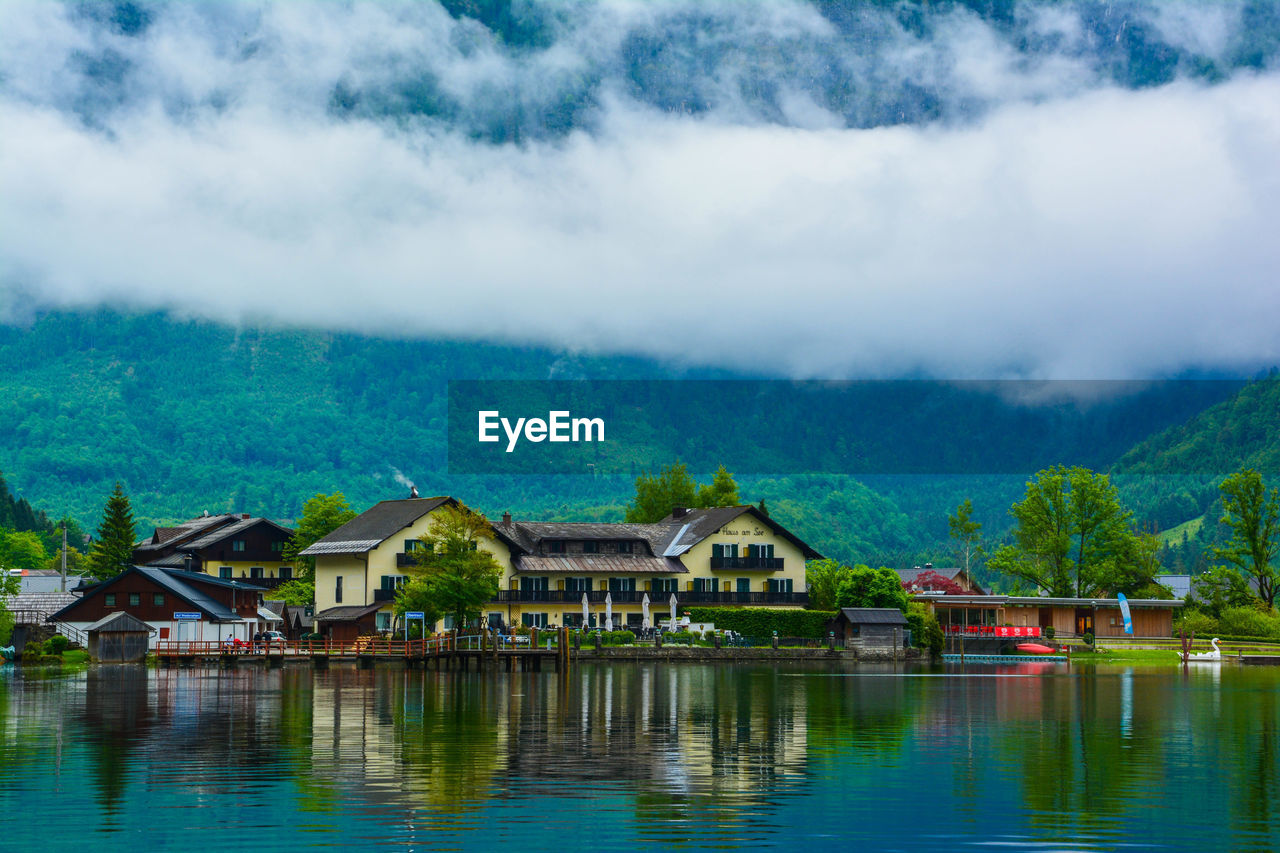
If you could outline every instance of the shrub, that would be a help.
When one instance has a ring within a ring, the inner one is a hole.
[[[692,622],[713,623],[718,630],[731,630],[741,635],[753,637],[771,637],[775,630],[780,637],[797,637],[813,639],[820,639],[826,636],[828,629],[827,624],[837,616],[834,611],[787,609],[692,607],[687,611]]]
[[[912,641],[915,646],[929,650],[934,655],[940,654],[943,650],[944,638],[940,625],[935,615],[928,606],[920,602],[910,602],[906,616],[908,625],[912,635]]]
[[[1275,639],[1280,637],[1280,617],[1273,611],[1264,611],[1249,607],[1224,608],[1218,623],[1218,630],[1222,633],[1231,635]]]
[[[678,631],[667,633],[663,635],[664,643],[670,643],[692,645],[694,638],[694,634],[689,631]]]
[[[1094,637],[1093,633],[1087,632],[1082,636],[1083,642],[1087,645],[1092,646],[1094,643]]]
[[[1206,613],[1193,609],[1183,611],[1174,627],[1176,636],[1179,630],[1185,631],[1189,634],[1193,633],[1198,636],[1207,636],[1220,632],[1218,620]]]
[[[67,649],[70,644],[67,637],[60,635],[54,635],[45,642],[45,653],[47,654],[60,656]]]
[[[1045,627],[1043,632],[1044,638],[1048,640],[1052,640],[1055,638],[1056,632],[1055,628],[1051,625]]]
[[[611,632],[602,632],[602,643],[605,645],[629,645],[634,643],[635,637],[634,633],[628,630],[616,630]]]

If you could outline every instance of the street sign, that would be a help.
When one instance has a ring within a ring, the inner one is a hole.
[[[424,612],[418,611],[416,612],[406,612],[403,616],[407,619],[424,619],[425,617]]]
[[[197,612],[174,612],[173,617],[174,620],[199,620],[201,617],[201,613]]]

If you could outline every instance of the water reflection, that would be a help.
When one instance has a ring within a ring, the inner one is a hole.
[[[652,847],[811,843],[856,838],[874,846],[928,847],[996,841],[1022,847],[1040,838],[1079,847],[1111,847],[1147,838],[1186,848],[1274,849],[1280,839],[1280,701],[1280,672],[1230,668],[1213,672],[1035,669],[901,671],[627,664],[582,666],[569,673],[459,673],[392,669],[170,670],[102,666],[68,677],[10,670],[0,678],[0,777],[0,811],[37,808],[46,822],[66,821],[108,845],[143,835],[163,846],[189,825],[248,842],[255,832],[288,825],[292,844],[415,843],[461,847],[590,839]],[[25,825],[11,830],[8,841],[39,843],[43,838]]]

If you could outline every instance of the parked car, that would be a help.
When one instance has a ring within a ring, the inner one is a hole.
[[[287,641],[285,635],[279,631],[272,630],[272,631],[263,632],[262,636],[263,642],[276,643],[281,643]]]

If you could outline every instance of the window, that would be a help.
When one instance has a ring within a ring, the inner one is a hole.
[[[793,579],[770,579],[768,582],[768,591],[772,593],[789,593],[793,592]]]
[[[245,552],[245,540],[233,540],[232,547],[234,552]]]
[[[375,626],[378,631],[390,631],[391,618],[392,614],[385,612],[378,612],[375,616]]]
[[[270,550],[274,552],[282,552],[284,548],[285,543],[282,541],[273,541],[270,546]]]
[[[738,578],[736,582],[736,591],[740,593],[750,593],[750,578]]]
[[[595,541],[584,541],[582,544],[582,552],[585,554],[594,554],[599,553],[599,543]]]
[[[384,590],[395,590],[403,586],[407,580],[407,576],[399,575],[382,575],[380,583],[380,588]]]
[[[656,579],[652,581],[652,591],[656,593],[673,593],[678,591],[678,581],[675,579]]]
[[[116,606],[116,595],[113,593],[106,593],[104,597],[104,602],[105,606],[112,607]]]
[[[628,541],[626,541],[617,543],[617,549],[618,553],[626,553],[628,554],[633,553],[633,543]]]
[[[774,544],[754,544],[747,546],[747,552],[746,556],[763,559],[772,559],[774,556]]]
[[[292,579],[292,567],[286,566],[279,567],[278,574],[279,578],[283,580],[288,580]]]
[[[260,566],[255,567],[250,567],[250,578],[264,578],[264,569]]]
[[[335,594],[334,598],[336,603],[342,603],[343,599],[343,576],[337,576],[335,580]]]
[[[718,579],[708,579],[698,578],[693,581],[695,592],[717,592],[719,583]]]
[[[165,598],[163,593],[153,593],[153,605],[159,607],[164,606],[165,602]]]
[[[734,544],[713,544],[712,549],[712,558],[737,558],[738,554],[738,546],[735,542]]]
[[[520,588],[523,593],[546,593],[549,588],[549,581],[547,577],[522,577],[520,580]]]
[[[558,540],[554,540],[547,543],[547,552],[553,554],[562,554],[566,552],[566,542]]]
[[[565,579],[565,589],[567,593],[573,593],[578,594],[592,591],[592,579],[588,577],[570,577]]]
[[[420,539],[406,539],[404,542],[404,553],[412,553],[418,550],[423,544]]]
[[[608,587],[611,592],[631,592],[635,591],[635,578],[610,578],[608,582]]]
[[[141,593],[129,593],[129,606],[140,606],[141,598]]]
[[[219,577],[223,579],[231,579],[233,576],[233,569],[229,566],[223,566],[219,568]]]
[[[522,624],[528,627],[537,627],[542,628],[547,626],[548,622],[548,614],[544,613],[522,613]]]

